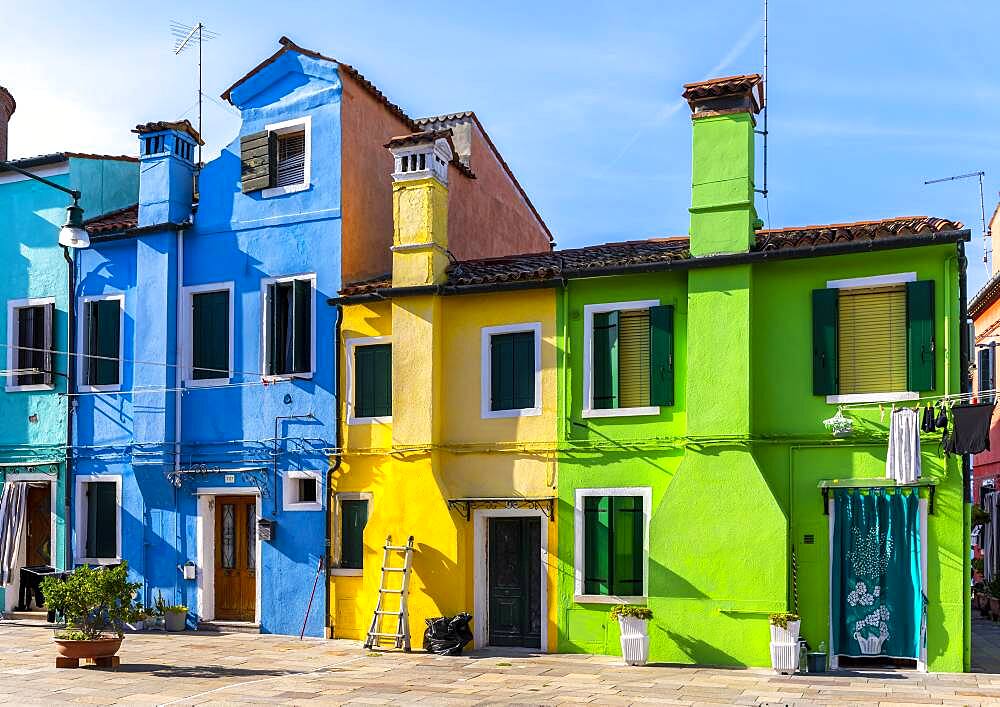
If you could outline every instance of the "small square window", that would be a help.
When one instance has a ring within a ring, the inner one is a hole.
[[[313,503],[317,502],[318,494],[317,488],[318,484],[316,479],[298,479],[298,497],[295,502],[298,503]]]
[[[289,470],[284,475],[282,486],[283,510],[288,511],[323,511],[321,474],[315,471]]]

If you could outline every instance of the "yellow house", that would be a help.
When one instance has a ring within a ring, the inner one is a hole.
[[[441,129],[395,139],[387,145],[394,155],[392,279],[348,285],[331,304],[340,307],[341,448],[332,465],[330,616],[334,637],[364,639],[376,606],[385,538],[400,546],[412,535],[415,547],[408,596],[409,622],[413,648],[421,647],[426,618],[471,612],[476,646],[502,645],[554,650],[556,639],[556,350],[556,289],[462,288],[448,285],[448,164],[454,159],[450,131]],[[387,615],[382,631],[395,632],[395,618]]]

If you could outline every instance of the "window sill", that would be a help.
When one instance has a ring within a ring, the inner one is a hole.
[[[575,603],[588,604],[645,604],[648,598],[644,596],[623,596],[601,595],[574,595],[573,599]]]
[[[332,567],[329,571],[330,576],[360,577],[363,576],[363,570],[359,568],[346,568]]]
[[[261,190],[261,198],[265,199],[308,190],[310,188],[310,184],[306,183],[301,183],[299,184],[268,188]]]
[[[481,419],[499,419],[541,416],[541,408],[534,408],[515,409],[501,410],[483,410],[481,413]]]
[[[76,557],[74,560],[74,564],[79,565],[96,565],[100,566],[115,565],[122,563],[123,559],[119,557],[113,558],[96,558]]]
[[[393,419],[392,416],[382,416],[380,417],[351,417],[347,420],[348,425],[358,425],[381,424],[392,424]]]
[[[27,385],[9,385],[5,387],[5,392],[27,392],[48,391],[52,391],[55,389],[55,385],[44,384],[31,384]]]
[[[888,403],[918,400],[921,395],[917,392],[888,392],[884,393],[868,393],[837,395],[830,395],[826,396],[826,403],[831,404],[868,403]]]
[[[304,502],[300,503],[287,503],[283,505],[283,510],[287,512],[306,511],[322,511],[323,509],[322,503],[318,502]]]
[[[584,409],[581,417],[588,418],[622,417],[643,416],[656,416],[660,414],[660,406],[650,406],[648,407],[622,408],[598,409]]]
[[[262,382],[265,382],[269,384],[292,381],[300,379],[309,380],[313,378],[314,372],[312,371],[302,373],[272,374],[265,374],[261,376]]]
[[[77,389],[81,392],[120,392],[122,388],[121,384],[109,384],[107,385],[79,385]]]
[[[185,387],[190,388],[210,387],[222,385],[227,385],[231,383],[232,379],[228,377],[219,377],[221,378],[207,379],[185,379],[183,382]]]

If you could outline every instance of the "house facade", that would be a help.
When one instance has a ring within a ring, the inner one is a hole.
[[[66,395],[68,366],[67,339],[69,290],[67,257],[58,243],[58,231],[65,221],[70,196],[12,170],[0,170],[0,227],[7,236],[0,247],[3,266],[0,270],[0,331],[4,337],[3,388],[0,393],[0,493],[13,512],[12,536],[5,538],[0,580],[0,613],[17,609],[25,598],[37,609],[37,598],[33,592],[21,596],[21,567],[67,568],[67,484],[66,477],[67,413],[75,401]],[[10,160],[13,165],[68,188],[81,191],[80,204],[88,216],[97,216],[135,201],[139,171],[134,158],[64,152]],[[14,112],[13,97],[0,87],[0,160],[6,160],[7,121]]]

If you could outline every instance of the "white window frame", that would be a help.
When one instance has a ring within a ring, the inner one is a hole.
[[[316,338],[317,326],[316,319],[317,277],[316,273],[302,273],[302,274],[263,278],[261,279],[260,304],[261,337],[260,344],[261,355],[260,360],[261,378],[268,381],[278,381],[300,379],[311,379],[314,375],[316,368]],[[311,284],[310,311],[311,330],[310,335],[310,368],[308,372],[269,375],[265,374],[267,357],[269,352],[268,345],[267,324],[267,287],[272,284],[291,282],[297,280],[309,280]]]
[[[234,371],[234,288],[234,281],[223,282],[183,287],[183,296],[185,300],[183,330],[186,334],[183,351],[184,359],[184,386],[189,387],[217,386],[222,382],[232,382],[232,375]],[[193,309],[194,295],[217,292],[228,291],[229,314],[228,319],[229,329],[228,366],[231,375],[207,379],[194,379],[193,374]]]
[[[346,385],[347,425],[377,424],[391,424],[393,415],[385,416],[355,417],[355,385],[354,380],[355,358],[355,351],[357,347],[382,344],[392,344],[392,336],[376,336],[374,337],[362,337],[350,338],[345,341],[346,353],[346,365],[345,369]]]
[[[7,300],[7,348],[6,365],[8,372],[16,367],[17,330],[15,312],[18,309],[37,306],[55,305],[55,297],[40,297],[11,300]],[[34,384],[18,385],[14,383],[16,376],[6,376],[5,392],[51,391],[55,388],[54,377],[52,384]],[[57,354],[53,351],[53,366]]]
[[[528,322],[516,324],[481,327],[481,419],[489,419],[538,416],[542,413],[541,404],[542,391],[541,376],[541,322]],[[532,333],[534,338],[534,407],[496,411],[491,409],[492,383],[492,368],[491,341],[493,336],[514,333]]]
[[[864,277],[830,280],[825,284],[828,289],[841,289],[865,287],[875,287],[912,282],[917,280],[917,272],[907,272]],[[894,392],[827,395],[825,401],[829,404],[899,402],[919,399],[921,393],[909,391],[898,391]],[[838,343],[838,357],[839,355],[839,341]]]
[[[583,396],[582,417],[588,418],[643,416],[660,415],[660,406],[652,406],[600,409],[593,408],[593,319],[595,314],[617,311],[649,309],[660,305],[660,299],[651,299],[625,302],[590,304],[584,306]]]
[[[339,567],[342,555],[342,544],[343,540],[342,533],[342,501],[349,500],[365,500],[368,504],[368,518],[372,518],[373,502],[373,494],[369,492],[339,492],[334,494],[333,533],[332,560],[330,575],[335,576],[363,576],[363,569],[355,568],[343,568]]]
[[[104,565],[119,564],[122,560],[122,479],[121,475],[103,474],[75,476],[75,494],[74,513],[75,539],[73,556],[75,564]],[[87,545],[87,517],[88,509],[85,485],[95,482],[112,482],[116,484],[116,556],[112,558],[89,558],[84,555]]]
[[[303,182],[298,184],[276,187],[271,187],[261,190],[261,197],[264,199],[307,190],[311,187],[311,115],[306,115],[301,117],[280,122],[266,125],[265,130],[269,133],[275,133],[279,136],[300,131],[304,131],[304,144],[305,148],[304,159]]]
[[[284,511],[322,511],[324,495],[322,473],[318,471],[304,470],[287,470],[282,476],[282,507]],[[290,500],[297,497],[297,480],[310,479],[316,481],[316,501],[302,502]]]
[[[648,595],[649,571],[649,533],[652,505],[652,487],[613,487],[611,488],[576,488],[575,493],[574,518],[574,602],[579,603],[614,604],[640,604],[646,602]],[[585,538],[585,521],[584,498],[596,496],[601,497],[641,496],[643,505],[643,594],[639,596],[625,596],[584,594]]]
[[[125,340],[125,293],[114,293],[112,294],[91,295],[79,297],[80,309],[77,325],[77,351],[81,353],[77,358],[77,363],[80,370],[78,390],[82,392],[113,392],[122,390],[124,378]],[[91,353],[88,347],[88,333],[86,329],[87,319],[85,315],[87,302],[117,300],[119,304],[119,349],[118,384],[90,385],[84,383],[88,358]]]

